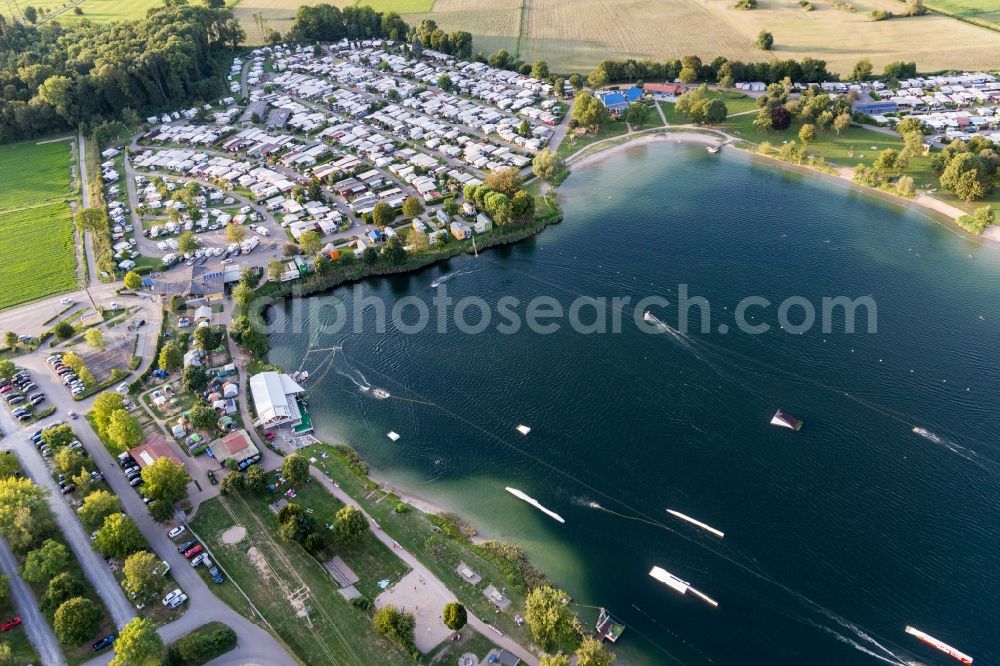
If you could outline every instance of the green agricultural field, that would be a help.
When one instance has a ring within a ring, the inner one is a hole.
[[[149,8],[163,5],[162,0],[82,0],[78,2],[71,0],[20,0],[16,3],[11,0],[0,2],[0,13],[11,17],[18,8],[22,13],[27,6],[33,6],[40,11],[39,24],[48,20],[56,19],[62,23],[85,19],[98,23],[140,18],[144,16]],[[81,13],[75,13],[78,8]]]
[[[928,0],[925,4],[929,9],[951,15],[995,29],[1000,30],[1000,5],[994,0]]]
[[[64,202],[0,214],[0,281],[3,285],[0,295],[0,309],[50,295],[73,289],[76,285],[74,237],[74,226],[69,206]]]
[[[68,141],[56,141],[49,143],[36,144],[31,142],[0,146],[0,186],[0,212],[64,200],[74,195],[70,189],[71,179],[70,164],[72,143]]]
[[[76,258],[73,223],[68,201],[76,197],[76,193],[71,187],[71,154],[74,143],[67,141],[53,141],[44,143],[20,143],[0,147],[0,206],[0,281],[5,287],[0,293],[0,309],[71,289],[76,286]]]

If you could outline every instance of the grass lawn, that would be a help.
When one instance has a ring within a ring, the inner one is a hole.
[[[593,143],[601,140],[624,135],[628,130],[626,123],[622,121],[611,121],[600,126],[596,132],[574,137],[569,133],[557,149],[558,156],[563,159]],[[658,120],[655,116],[651,116],[650,124]]]
[[[430,569],[467,608],[478,616],[487,618],[501,630],[525,646],[532,641],[526,627],[518,627],[513,621],[513,614],[524,610],[524,596],[508,583],[498,569],[474,552],[465,541],[444,536],[420,511],[397,513],[394,508],[398,498],[386,496],[381,491],[370,495],[370,481],[351,470],[345,460],[329,445],[314,445],[302,450],[303,454],[318,458],[317,466],[349,494],[377,521],[384,531],[417,557]],[[505,587],[513,605],[505,613],[498,613],[481,592],[490,583]],[[463,560],[484,578],[478,585],[472,586],[457,573],[457,566]]]
[[[230,581],[211,588],[238,611],[245,611],[246,603],[235,598],[233,582],[239,585],[285,643],[304,664],[338,663],[347,664],[410,664],[410,658],[400,648],[373,633],[367,612],[354,607],[341,596],[334,581],[315,559],[296,544],[283,541],[277,536],[277,522],[265,499],[252,497],[244,499],[231,496],[217,498],[201,505],[192,526],[197,535],[208,545],[214,560],[221,564]],[[248,536],[237,544],[227,545],[222,542],[221,535],[236,522],[247,527]],[[307,586],[310,594],[304,609],[302,602],[290,600],[290,595]],[[304,618],[305,608],[309,610],[312,626]]]
[[[0,212],[27,207],[36,207],[40,204],[63,201],[76,195],[71,189],[71,142],[67,140],[40,144],[29,142],[7,145],[0,151],[0,181],[5,184],[0,190]]]
[[[426,663],[453,664],[458,663],[458,659],[465,653],[474,653],[481,663],[492,648],[496,647],[494,643],[489,637],[479,633],[468,625],[460,630],[461,639],[457,641],[448,641],[442,644],[436,651],[429,654]]]

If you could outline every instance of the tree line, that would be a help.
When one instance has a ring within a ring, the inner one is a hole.
[[[168,5],[151,8],[143,19],[96,25],[86,20],[66,26],[53,19],[40,27],[11,21],[0,14],[0,142],[8,142],[84,126],[92,128],[117,119],[136,124],[143,112],[174,108],[217,95],[221,87],[221,74],[228,70],[221,54],[241,44],[245,35],[230,9],[204,5],[189,5],[186,0],[168,0]]]

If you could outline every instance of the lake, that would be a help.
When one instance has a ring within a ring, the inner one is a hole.
[[[712,156],[698,146],[662,143],[629,149],[574,173],[559,189],[566,220],[531,240],[415,273],[341,289],[276,310],[270,361],[313,374],[306,384],[319,437],[351,443],[370,463],[376,476],[457,511],[487,535],[525,546],[533,562],[571,594],[588,626],[605,606],[629,627],[613,650],[625,664],[788,664],[955,663],[903,632],[911,624],[975,657],[977,664],[1000,664],[1000,506],[996,342],[1000,333],[1000,252],[912,209],[885,202],[831,179],[779,169],[732,150]],[[843,312],[823,316],[822,299],[842,296],[876,305],[856,312],[855,333],[846,333]],[[543,333],[526,325],[529,301],[546,310],[576,308],[576,330],[569,316],[544,320],[557,330]],[[691,593],[682,595],[648,576],[653,565],[667,570],[720,604],[715,608]],[[517,487],[566,520],[563,525],[505,492],[505,486]],[[702,330],[704,303],[679,316],[676,300],[681,289],[708,302],[708,326]],[[768,424],[779,407],[805,422],[799,433]],[[725,532],[724,540],[670,515],[669,507]],[[511,334],[500,305],[512,301],[521,329]],[[378,327],[381,312],[396,305],[402,326]],[[447,292],[457,305],[440,308],[430,300]],[[767,333],[745,333],[738,324],[771,326]],[[425,302],[430,324],[415,332],[421,310]],[[817,315],[813,327],[800,327],[809,308]],[[667,327],[642,321],[646,309]],[[341,302],[347,319],[335,317],[334,298]],[[597,321],[609,321],[606,333],[593,332]],[[533,428],[527,437],[514,430],[519,423]],[[485,303],[490,325],[479,326]],[[393,397],[375,399],[374,387]]]

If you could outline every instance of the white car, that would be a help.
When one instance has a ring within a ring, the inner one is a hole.
[[[187,595],[183,593],[173,598],[168,604],[170,608],[174,609],[185,603],[188,599]]]
[[[183,524],[172,529],[168,532],[168,536],[172,539],[177,537],[185,532],[186,532],[186,528]]]
[[[74,302],[72,298],[68,297],[63,297],[60,302],[65,305],[68,305],[73,303]]]
[[[186,595],[183,594],[181,589],[177,588],[169,593],[165,596],[162,602],[164,606],[170,605],[176,599],[182,596],[186,599]]]
[[[116,310],[120,308],[120,305],[116,302],[112,301],[108,307],[112,310]]]
[[[191,563],[191,567],[196,567],[204,563],[208,566],[209,562],[208,556],[206,553],[202,553],[192,558]]]
[[[220,262],[224,265],[232,264],[233,263],[233,259],[231,258],[227,258]]]

